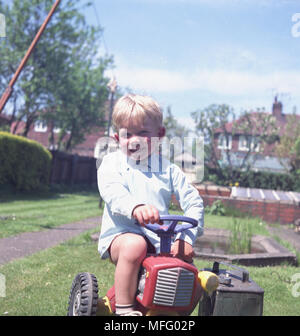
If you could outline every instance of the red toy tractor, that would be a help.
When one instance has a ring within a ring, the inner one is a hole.
[[[154,224],[146,224],[146,228],[156,233],[160,238],[161,251],[159,255],[148,255],[144,260],[141,267],[136,298],[136,309],[148,316],[169,315],[177,315],[186,314],[191,311],[201,294],[197,290],[198,282],[204,290],[211,293],[217,288],[219,283],[217,275],[209,271],[198,271],[196,267],[179,259],[174,257],[170,254],[171,242],[171,237],[177,233],[197,226],[197,221],[191,218],[183,216],[165,215],[166,216],[159,216],[164,225]],[[93,274],[87,273],[79,273],[73,281],[70,293],[68,313],[69,316],[111,315],[115,313],[115,302],[114,287],[108,290],[106,296],[102,298],[98,298],[98,290],[97,279]],[[178,222],[186,222],[183,224],[178,224]]]

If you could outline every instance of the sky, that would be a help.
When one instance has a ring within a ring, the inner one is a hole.
[[[296,107],[298,115],[300,111],[300,0],[78,0],[78,7],[89,1],[92,5],[86,9],[82,10],[88,24],[95,25],[100,24],[103,28],[102,38],[99,42],[99,55],[111,54],[114,59],[114,69],[109,69],[106,74],[110,78],[115,77],[123,93],[127,89],[139,94],[150,95],[160,104],[164,111],[170,106],[173,114],[180,123],[190,128],[194,125],[190,113],[213,104],[226,104],[234,108],[237,115],[245,110],[256,110],[261,107],[271,112],[275,94],[283,104],[283,113],[292,113]]]
[[[228,104],[238,113],[244,110],[255,110],[263,107],[270,112],[276,93],[284,106],[284,113],[292,113],[294,106],[300,111],[300,15],[300,1],[294,0],[92,0],[93,6],[84,12],[87,22],[96,25],[99,21],[103,29],[104,43],[99,42],[99,53],[103,55],[108,52],[114,57],[115,68],[106,72],[109,77],[115,76],[120,88],[128,88],[135,93],[150,95],[165,109],[170,105],[173,114],[180,123],[191,126],[190,113],[213,104]]]

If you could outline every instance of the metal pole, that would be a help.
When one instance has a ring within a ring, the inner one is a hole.
[[[107,86],[109,87],[111,93],[110,102],[109,116],[107,130],[107,135],[109,138],[110,134],[110,131],[112,116],[114,101],[114,94],[116,90],[117,86],[117,83],[115,78],[113,78],[108,84]]]
[[[109,115],[107,130],[107,135],[109,138],[110,134],[110,130],[111,126],[112,115],[114,100],[114,92],[111,92],[110,104]]]
[[[110,90],[111,95],[110,98],[110,103],[107,129],[107,137],[111,136],[110,135],[110,131],[112,116],[113,109],[114,103],[114,94],[116,90],[117,86],[117,83],[115,78],[112,78],[108,84],[107,85],[107,86]],[[103,200],[100,196],[99,203],[99,208],[101,208],[103,203]],[[109,142],[107,139],[107,145],[106,143],[105,150],[109,149],[108,148]]]
[[[44,22],[40,28],[37,34],[31,44],[29,48],[21,62],[18,68],[10,82],[7,88],[1,98],[0,103],[0,114],[1,114],[13,90],[13,87],[32,52],[39,40],[48,23],[53,15],[61,0],[56,0],[56,1]]]

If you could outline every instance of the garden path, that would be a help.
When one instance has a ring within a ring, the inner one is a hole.
[[[0,266],[13,260],[25,257],[44,249],[50,248],[70,239],[88,230],[98,227],[100,230],[101,217],[95,217],[68,224],[37,232],[27,232],[19,234],[15,236],[0,239]],[[300,233],[296,233],[292,229],[284,227],[281,228],[277,227],[269,227],[270,232],[289,242],[294,246],[296,250],[300,252]]]
[[[296,233],[293,229],[286,227],[287,226],[277,227],[269,226],[268,228],[270,233],[276,235],[282,239],[283,240],[288,242],[293,245],[295,249],[299,252],[300,252],[300,232]]]
[[[84,219],[80,221],[51,228],[46,230],[35,232],[26,232],[10,237],[0,239],[0,266],[13,260],[28,256],[38,251],[52,247],[72,238],[90,229],[100,227],[101,217]]]

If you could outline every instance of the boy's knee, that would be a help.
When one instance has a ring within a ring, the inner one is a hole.
[[[139,235],[135,234],[125,234],[123,238],[124,238],[122,242],[121,251],[120,252],[123,257],[130,261],[135,262],[140,262],[145,258],[147,251],[147,243],[143,237]]]

